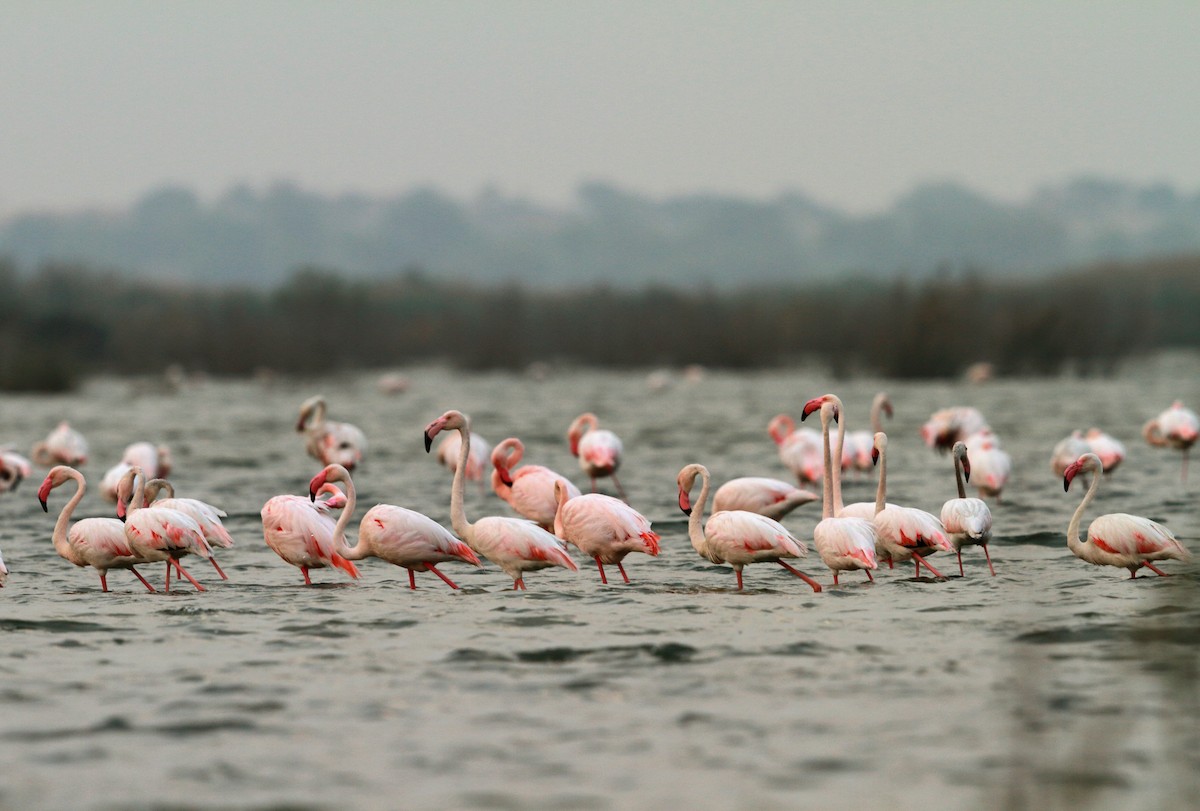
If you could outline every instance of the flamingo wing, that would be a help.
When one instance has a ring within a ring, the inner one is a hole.
[[[367,539],[373,551],[378,557],[398,565],[410,565],[456,559],[479,565],[478,557],[469,547],[436,521],[418,512],[394,505],[380,504],[370,509],[360,523],[360,537]]]
[[[87,518],[74,523],[68,532],[68,541],[79,553],[85,559],[90,563],[99,558],[135,557],[136,553],[131,548],[125,532],[125,526],[120,520],[113,518]]]
[[[705,526],[705,534],[710,547],[719,548],[724,559],[730,562],[748,562],[756,560],[769,560],[781,557],[803,557],[807,555],[807,546],[775,520],[758,514],[744,511],[723,511],[712,514]]]
[[[938,518],[922,510],[897,506],[890,506],[877,513],[873,519],[878,539],[909,549],[919,548],[927,546],[953,552],[953,547],[947,538],[945,529]]]
[[[1121,513],[1100,516],[1093,521],[1088,530],[1088,541],[1102,551],[1128,557],[1134,560],[1153,560],[1167,558],[1186,560],[1192,556],[1168,528],[1147,518]]]
[[[526,520],[492,516],[481,519],[474,524],[475,543],[477,550],[505,570],[526,570],[557,566],[577,571],[578,567],[567,552],[563,542],[533,522]]]
[[[603,494],[585,494],[566,501],[561,509],[565,535],[586,551],[603,546],[611,549],[643,552],[652,556],[658,554],[660,536],[652,531],[650,521],[623,501]]]
[[[825,563],[832,569],[847,568],[877,568],[876,531],[873,522],[869,519],[857,517],[836,517],[822,520],[814,529],[814,545]]]
[[[726,482],[715,492],[713,504],[714,511],[732,510],[742,510],[765,514],[786,504],[796,506],[819,499],[817,495],[780,480],[766,477],[740,477]]]
[[[221,522],[221,518],[228,516],[225,512],[200,500],[187,498],[159,499],[154,502],[155,506],[178,510],[192,518],[199,526],[203,535],[210,543],[227,548],[233,546],[234,542],[232,538]]]
[[[546,467],[530,464],[519,469],[513,475],[513,483],[508,501],[516,512],[544,526],[552,526],[557,508],[557,501],[554,494],[555,483],[560,481],[567,492],[569,500],[581,495],[580,490],[565,477]]]
[[[941,510],[940,519],[946,532],[952,535],[960,535],[977,542],[985,542],[991,538],[992,516],[990,509],[985,502],[977,498],[957,498],[946,501]]]
[[[127,539],[137,537],[137,543],[148,548],[164,551],[176,551],[183,550],[211,558],[211,547],[205,539],[199,525],[189,516],[179,511],[155,506],[143,508],[130,513],[125,523]]]

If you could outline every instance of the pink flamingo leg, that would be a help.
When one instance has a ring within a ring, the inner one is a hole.
[[[991,576],[995,577],[995,572],[990,559],[990,554],[988,550],[988,546],[984,543],[983,548],[988,564]]]
[[[151,593],[156,591],[152,585],[133,567],[131,565],[130,570],[142,583]]]
[[[620,483],[615,474],[610,474],[616,488],[622,500],[628,502],[626,495]]]
[[[1171,576],[1161,570],[1149,561],[1143,561],[1143,565],[1151,570],[1161,577]]]
[[[944,576],[936,569],[929,564],[919,553],[913,552],[913,556],[920,565],[924,565],[935,577],[944,579]],[[919,565],[918,567],[918,576],[919,574]]]
[[[591,478],[590,476],[591,484],[591,492],[596,494],[597,490],[597,486],[596,479],[593,475]]]
[[[920,561],[914,557],[915,571],[915,577],[918,578],[920,577]]]
[[[102,586],[102,592],[108,592],[108,589],[106,579],[106,573],[102,572],[99,575]]]
[[[958,564],[960,571],[960,576],[964,576],[964,574],[961,557],[961,549],[956,550]]]
[[[743,590],[743,578],[741,569],[735,570],[737,579],[737,588],[739,591]]]
[[[209,559],[212,564],[222,580],[228,580],[228,578],[219,565],[214,557],[210,557]]]
[[[459,588],[452,580],[442,573],[431,563],[425,563],[425,568],[437,576],[453,589],[457,589]]]
[[[1188,448],[1184,448],[1182,452],[1181,482],[1186,485],[1188,469]]]
[[[207,590],[194,579],[186,569],[184,569],[177,559],[172,558],[171,560],[174,564],[178,574],[185,578],[195,587],[197,591],[203,592]]]
[[[304,578],[306,587],[311,585],[308,567],[304,566],[300,566]]]
[[[629,584],[630,580],[628,576],[623,567],[623,563],[618,560],[617,566],[624,580],[625,584]]]
[[[164,590],[165,593],[169,593],[170,588],[171,570],[171,566],[168,560],[166,567],[166,580]]]
[[[804,573],[781,560],[776,560],[777,563],[811,586],[814,592],[821,592],[822,588],[819,583]]]
[[[415,575],[414,570],[410,569],[408,571],[408,576],[411,590],[416,590]]]
[[[835,569],[833,572],[833,582],[834,586],[839,585],[839,574]]]
[[[607,584],[607,580],[603,565],[599,557],[598,556],[594,556],[600,575],[601,580],[603,584]]]
[[[894,569],[894,560],[891,558],[888,559],[889,569]]]
[[[872,574],[870,570],[864,570],[866,574],[868,579],[870,582],[874,582],[874,579]]]

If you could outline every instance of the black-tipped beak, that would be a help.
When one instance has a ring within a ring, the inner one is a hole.
[[[686,507],[681,507],[681,509],[684,514],[690,516],[692,512],[692,508],[690,506]]]
[[[1071,484],[1071,479],[1064,476],[1064,492],[1069,492],[1070,482]]]
[[[873,450],[871,455],[872,461],[873,466],[877,466],[879,459],[879,454],[877,450]]]
[[[123,514],[119,516],[119,520],[123,523],[127,522],[126,521],[126,515]]]
[[[43,511],[48,513],[48,506],[47,501],[43,498],[39,497],[39,501],[42,507]]]
[[[427,432],[424,433],[424,439],[425,449],[427,453],[430,452],[433,440],[433,437]]]

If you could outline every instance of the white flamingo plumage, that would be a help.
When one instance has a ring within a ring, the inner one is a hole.
[[[987,428],[987,423],[980,410],[969,406],[957,406],[940,410],[934,413],[922,427],[920,433],[927,446],[942,452],[952,449],[954,443],[965,439],[972,434]]]
[[[596,479],[606,477],[611,478],[621,498],[627,500],[626,495],[616,475],[623,459],[623,444],[620,438],[611,430],[599,428],[597,416],[589,411],[577,416],[569,427],[567,436],[571,454],[578,457],[581,468],[589,477],[593,494],[597,490]]]
[[[1090,451],[1090,445],[1084,438],[1081,430],[1074,430],[1071,434],[1058,442],[1052,450],[1050,466],[1052,471],[1058,476],[1062,476],[1068,466],[1078,459],[1081,455]]]
[[[71,516],[86,491],[86,483],[82,474],[73,468],[61,465],[51,469],[38,490],[38,498],[44,511],[48,512],[48,499],[50,491],[68,481],[75,481],[76,491],[60,512],[54,528],[52,538],[55,550],[62,558],[77,566],[91,566],[98,572],[103,592],[108,592],[106,573],[112,569],[129,569],[151,593],[156,589],[134,568],[138,563],[148,562],[137,555],[128,542],[123,523],[115,518],[86,518],[71,524]]]
[[[367,451],[367,439],[361,429],[351,423],[326,420],[327,405],[323,396],[317,395],[305,400],[301,405],[296,430],[304,434],[307,454],[324,464],[341,464],[350,471],[361,463]]]
[[[332,482],[339,481],[346,485],[346,503],[334,528],[334,541],[342,556],[348,560],[361,560],[367,557],[373,557],[407,569],[410,589],[416,589],[415,572],[430,571],[453,589],[460,588],[436,567],[439,562],[462,561],[479,567],[479,559],[468,546],[431,518],[410,509],[388,504],[378,504],[369,509],[360,523],[358,542],[351,548],[345,540],[345,530],[356,506],[356,491],[349,473],[342,465],[327,466],[310,481],[310,498],[315,502],[317,494]]]
[[[493,491],[519,514],[539,524],[544,530],[553,531],[554,519],[559,505],[555,496],[555,483],[562,483],[568,498],[579,496],[581,491],[565,477],[549,468],[538,465],[527,465],[514,469],[524,456],[524,445],[518,438],[508,438],[497,444],[490,456],[494,468],[491,478]]]
[[[44,439],[33,446],[31,456],[36,464],[45,466],[64,465],[77,467],[86,463],[88,459],[88,443],[81,433],[71,428],[68,422],[63,420]]]
[[[455,533],[475,551],[494,563],[514,579],[514,589],[525,589],[523,573],[555,566],[577,571],[578,567],[569,555],[563,542],[533,522],[510,517],[490,516],[471,522],[466,518],[464,500],[466,463],[470,449],[470,423],[467,415],[451,409],[431,422],[425,429],[425,445],[428,452],[436,435],[446,430],[457,430],[462,440],[451,489],[451,522]]]
[[[156,478],[145,484],[145,504],[177,510],[189,516],[196,522],[209,545],[227,548],[234,546],[234,540],[220,519],[227,517],[227,512],[198,499],[174,497],[174,486],[164,479]],[[214,556],[208,558],[222,579],[228,579]],[[163,490],[168,494],[166,498],[156,498]]]
[[[135,467],[149,474],[153,478],[164,478],[171,472],[173,465],[169,449],[164,445],[158,445],[145,441],[130,443],[124,450],[121,460],[115,465],[107,470],[101,480],[100,487],[102,497],[111,502],[116,502],[119,483]]]
[[[982,545],[991,575],[996,576],[987,547],[992,535],[992,514],[986,503],[979,498],[967,498],[964,484],[969,481],[971,472],[967,445],[960,441],[953,446],[952,453],[955,469],[958,497],[945,502],[941,511],[940,519],[955,550],[961,577],[964,573],[960,551],[964,545]]]
[[[710,476],[706,467],[699,464],[690,464],[682,468],[677,478],[680,509],[689,516],[689,537],[693,547],[700,556],[715,564],[728,563],[735,569],[738,591],[743,589],[743,568],[748,564],[760,562],[774,562],[806,582],[817,592],[822,590],[820,584],[806,574],[786,563],[784,558],[807,557],[807,546],[776,521],[760,514],[738,510],[714,511],[702,528],[702,515],[709,494]],[[690,493],[698,476],[702,481],[699,499],[692,505]]]
[[[4,587],[7,581],[9,574],[9,570],[4,562],[2,554],[0,554],[0,588]]]
[[[883,431],[882,416],[892,417],[894,413],[892,404],[888,395],[883,392],[878,392],[873,399],[869,417],[871,430],[846,432],[844,436],[845,448],[843,452],[843,470],[850,466],[861,472],[870,473],[874,466],[874,435]]]
[[[798,507],[819,499],[816,494],[780,480],[766,477],[739,477],[726,482],[717,489],[713,498],[713,511],[743,510],[760,514],[778,521]]]
[[[13,450],[6,448],[0,450],[0,493],[15,491],[21,482],[32,475],[32,468],[30,460]]]
[[[1172,406],[1147,422],[1143,428],[1143,437],[1151,446],[1172,448],[1182,451],[1181,480],[1186,483],[1189,451],[1200,436],[1200,419],[1195,412],[1184,406],[1181,401],[1175,401]]]
[[[1086,540],[1080,541],[1079,529],[1083,513],[1094,497],[1098,489],[1102,470],[1101,460],[1094,454],[1088,452],[1067,468],[1064,474],[1064,491],[1068,491],[1074,478],[1081,472],[1093,471],[1093,479],[1084,497],[1072,516],[1067,529],[1067,546],[1078,558],[1094,565],[1106,565],[1129,569],[1131,578],[1136,577],[1137,570],[1144,566],[1162,577],[1167,575],[1151,561],[1170,559],[1189,561],[1192,555],[1169,529],[1147,518],[1121,513],[1107,514],[1094,519],[1088,528]]]
[[[310,570],[331,567],[341,569],[356,580],[360,575],[354,564],[342,556],[334,540],[336,522],[329,514],[334,510],[345,510],[349,500],[335,485],[328,484],[318,489],[317,497],[286,494],[271,497],[260,510],[265,544],[286,562],[300,568],[306,585],[311,585]]]
[[[786,414],[778,414],[769,421],[767,429],[769,435],[777,445],[780,461],[795,475],[800,486],[817,482],[821,479],[823,468],[820,433],[807,428],[797,428],[792,417]]]
[[[962,440],[968,449],[968,455],[975,480],[975,485],[981,497],[986,496],[994,497],[999,501],[1012,471],[1012,461],[1010,455],[1001,448],[999,438],[989,429],[984,428]]]
[[[1085,452],[1090,451],[1099,457],[1103,465],[1103,473],[1112,473],[1123,461],[1126,455],[1126,448],[1124,444],[1099,428],[1092,427],[1083,435],[1088,447]]]
[[[478,434],[471,431],[465,465],[465,479],[472,481],[483,482],[485,472],[492,450],[491,443]],[[447,433],[439,443],[436,453],[437,460],[453,474],[457,471],[461,445],[461,438],[458,433]]]
[[[145,479],[141,469],[134,467],[122,480],[118,488],[117,507],[118,517],[124,520],[125,535],[130,547],[137,556],[148,561],[164,560],[166,564],[166,580],[164,590],[169,592],[172,566],[200,592],[206,589],[181,565],[179,559],[185,555],[194,553],[212,561],[211,548],[197,523],[189,516],[177,510],[155,506],[145,507]]]
[[[627,585],[630,581],[622,561],[630,552],[641,552],[651,556],[658,556],[660,536],[652,531],[651,522],[622,500],[602,494],[595,493],[571,496],[560,481],[554,485],[557,510],[553,523],[555,535],[565,542],[571,543],[596,561],[602,584],[608,583],[603,564],[616,565]]]

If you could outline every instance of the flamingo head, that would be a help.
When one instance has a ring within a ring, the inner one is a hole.
[[[803,421],[813,413],[820,410],[823,404],[828,402],[833,404],[833,419],[836,424],[838,420],[841,404],[841,400],[834,395],[827,394],[819,397],[808,400],[805,404],[802,410],[801,420]]]
[[[690,516],[692,512],[692,507],[690,497],[690,492],[697,477],[704,469],[701,465],[693,464],[684,467],[680,472],[677,478],[677,482],[679,489],[678,504],[683,513]]]
[[[469,418],[461,412],[454,410],[449,410],[426,426],[424,433],[425,448],[427,453],[430,451],[434,437],[444,430],[459,429],[465,434],[469,433]]]
[[[7,490],[15,491],[23,478],[21,471],[18,467],[5,465],[2,458],[0,458],[0,492]]]
[[[586,412],[576,418],[569,427],[567,437],[569,442],[571,455],[578,457],[579,453],[578,448],[580,440],[585,432],[596,428],[598,424],[598,419],[592,412]]]
[[[512,487],[513,482],[511,470],[522,458],[524,447],[519,439],[510,437],[497,444],[491,454],[491,461],[498,477],[502,484]]]
[[[793,419],[787,414],[778,414],[768,423],[767,430],[773,441],[778,445],[783,443],[783,441],[795,431],[795,424]]]
[[[1081,472],[1094,470],[1101,465],[1097,455],[1088,453],[1081,456],[1067,467],[1064,472],[1064,491],[1069,491],[1070,485],[1074,478]]]
[[[881,402],[881,412],[890,419],[894,417],[894,413],[893,406],[890,400],[885,397]]]
[[[54,469],[47,476],[39,487],[37,494],[38,499],[42,507],[44,512],[48,512],[48,504],[47,502],[50,491],[61,482],[55,480],[55,472],[57,468]]]
[[[311,479],[309,485],[310,501],[315,502],[317,495],[323,491],[323,490],[330,481],[345,481],[349,480],[349,472],[344,466],[336,464],[329,464]]]

